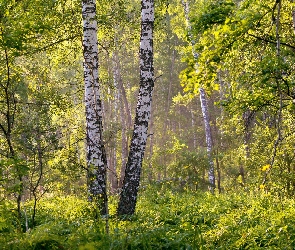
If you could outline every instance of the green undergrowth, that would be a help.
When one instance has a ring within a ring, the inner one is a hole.
[[[295,244],[295,207],[294,200],[270,195],[261,192],[233,193],[211,195],[210,193],[192,192],[186,192],[178,193],[162,189],[150,187],[141,192],[137,207],[137,214],[131,217],[119,220],[115,215],[116,197],[110,197],[109,235],[105,232],[106,218],[95,218],[95,210],[86,201],[73,196],[65,197],[45,198],[38,202],[35,226],[30,225],[30,220],[32,213],[33,203],[29,202],[23,205],[24,213],[22,220],[18,222],[13,203],[2,201],[0,209],[0,249],[77,249],[81,250],[104,249],[216,249],[292,249]],[[25,232],[26,221],[30,231]]]

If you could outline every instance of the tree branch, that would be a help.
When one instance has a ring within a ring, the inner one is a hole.
[[[253,34],[247,33],[248,35],[257,39],[260,40],[273,44],[277,45],[277,42],[275,41],[270,40],[266,38],[257,36]],[[295,46],[282,42],[280,42],[280,45],[283,45],[287,47],[291,48],[295,50]]]

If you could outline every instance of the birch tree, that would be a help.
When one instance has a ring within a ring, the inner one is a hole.
[[[204,121],[205,129],[206,141],[207,147],[207,151],[209,167],[208,174],[209,188],[211,192],[214,192],[215,184],[214,161],[213,163],[213,144],[211,127],[207,101],[206,94],[204,88],[201,87],[199,90],[200,92],[200,99],[203,117]]]
[[[103,129],[102,122],[102,102],[100,96],[99,76],[98,69],[98,49],[97,32],[96,9],[96,0],[83,0],[82,3],[83,31],[83,49],[84,61],[83,65],[84,69],[85,95],[86,127],[87,166],[89,197],[90,201],[97,201],[103,215],[106,213],[107,196],[106,193],[106,177],[107,161],[102,136]]]
[[[140,180],[141,168],[147,141],[148,123],[150,119],[151,113],[152,94],[154,83],[153,52],[153,35],[154,13],[154,0],[141,0],[141,21],[140,52],[140,87],[138,97],[134,127],[127,164],[126,163],[125,175],[117,213],[120,215],[132,215],[135,211],[137,196]]]
[[[215,184],[214,164],[213,159],[213,146],[212,133],[210,124],[210,120],[206,94],[204,89],[202,86],[199,88],[200,96],[200,101],[202,110],[203,120],[204,118],[205,131],[207,150],[208,159],[209,167],[208,174],[209,188],[211,192],[214,192]],[[189,31],[190,34],[191,32],[191,27],[189,19],[189,3],[186,1],[182,0],[183,8],[184,6],[185,16]],[[195,59],[197,60],[198,56],[196,52],[193,50],[192,52]],[[192,40],[192,36],[191,38],[191,42],[192,48],[195,44],[196,43]]]

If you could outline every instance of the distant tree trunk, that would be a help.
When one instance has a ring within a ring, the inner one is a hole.
[[[211,192],[214,192],[215,186],[215,175],[214,171],[213,152],[213,143],[211,130],[209,114],[208,109],[206,94],[203,88],[199,88],[200,93],[200,97],[202,112],[204,121],[207,149],[208,159],[209,163],[208,178],[210,186],[209,188]]]
[[[148,181],[150,182],[152,181],[153,173],[153,166],[152,162],[153,156],[154,138],[153,133],[154,135],[154,124],[153,115],[153,111],[151,112],[151,116],[150,133],[150,137],[149,154],[149,162],[148,177]]]
[[[250,145],[249,147],[251,136],[250,130],[254,117],[254,112],[249,110],[247,110],[243,113],[242,117],[244,125],[244,139],[245,155],[246,164],[248,163],[250,156]],[[245,166],[244,168],[242,161],[240,164],[239,173],[242,179],[242,183],[245,184]]]
[[[218,155],[216,158],[216,162],[217,178],[217,186],[219,194],[220,194],[222,190],[221,187],[221,169]],[[217,156],[219,152],[217,148],[216,151]]]
[[[102,120],[102,102],[100,98],[99,73],[98,72],[98,49],[97,32],[96,9],[96,5],[95,0],[82,0],[83,33],[84,76],[85,88],[85,100],[86,122],[86,137],[87,159],[88,182],[89,196],[90,201],[94,201],[98,203],[99,208],[102,214],[105,214],[107,210],[106,177],[107,161],[102,136],[103,129]]]
[[[176,53],[174,49],[171,54],[172,54],[171,63],[170,67],[169,84],[167,94],[167,98],[165,110],[166,119],[163,130],[162,137],[165,143],[167,141],[168,137],[168,132],[170,119],[169,112],[172,99],[172,91],[173,77],[173,73],[175,62],[175,55]],[[165,155],[162,155],[161,157],[163,169],[163,178],[166,179],[167,177],[167,166],[165,163]],[[170,19],[168,19],[168,24],[170,24]],[[169,47],[169,51],[170,53],[170,49]]]
[[[15,160],[17,157],[13,144],[12,137],[16,111],[17,111],[17,105],[15,89],[16,89],[12,81],[11,74],[12,76],[11,67],[11,60],[9,56],[9,51],[5,48],[5,56],[6,76],[3,75],[3,84],[1,84],[1,94],[3,98],[4,107],[1,111],[2,114],[0,122],[0,130],[4,135],[8,148],[8,152],[6,156],[8,158]],[[16,194],[17,207],[18,219],[20,220],[22,216],[21,209],[21,202],[24,191],[23,180],[23,175],[21,170],[16,165],[17,177],[19,183],[19,187],[15,194]],[[1,30],[2,33],[2,27]]]
[[[295,9],[293,6],[292,13],[292,18],[293,30],[295,34]],[[294,0],[293,0],[290,2],[294,3]]]
[[[36,183],[33,188],[32,191],[33,196],[34,198],[34,202],[32,220],[32,227],[36,226],[35,225],[35,218],[37,210],[37,200],[38,202],[37,191],[38,187],[40,187],[40,184],[43,177],[43,172],[44,168],[43,161],[43,150],[41,147],[41,140],[40,136],[41,134],[39,128],[38,128],[36,132],[37,146],[37,156],[39,168],[39,176]],[[26,228],[26,231],[28,231],[28,228]]]
[[[270,165],[269,170],[265,171],[263,180],[262,185],[265,185],[267,181],[269,175],[274,165],[277,154],[278,147],[280,143],[283,138],[282,129],[282,124],[281,124],[283,117],[282,118],[283,100],[283,94],[282,92],[280,79],[282,79],[282,74],[281,69],[278,68],[276,71],[276,83],[278,92],[279,100],[279,108],[276,120],[277,135],[277,139],[274,141],[273,150],[272,156],[270,160]],[[276,56],[278,61],[282,59],[281,50],[281,39],[280,35],[281,29],[281,16],[282,0],[277,0],[276,3],[275,7],[277,8],[276,25]]]
[[[190,108],[191,118],[191,123],[193,130],[193,149],[195,150],[197,147],[197,138],[195,128],[196,121],[195,120],[195,115],[192,107]]]
[[[133,133],[128,159],[126,166],[124,182],[117,211],[118,215],[134,215],[139,185],[141,169],[143,159],[146,145],[149,119],[150,119],[151,111],[152,94],[154,83],[153,52],[153,35],[154,13],[154,0],[142,0],[141,3],[142,6],[141,11],[141,26],[140,49],[140,86]]]
[[[121,70],[119,57],[117,52],[115,50],[113,59],[114,61],[114,72],[116,80],[118,92],[118,98],[120,102],[120,107],[119,109],[122,128],[121,132],[122,138],[121,145],[121,153],[122,163],[119,182],[119,188],[122,188],[125,172],[126,165],[128,154],[128,132],[131,128],[132,125],[131,116],[129,105],[121,74]]]
[[[128,137],[127,133],[128,129],[127,130],[128,126],[126,126],[126,123],[124,111],[122,105],[120,107],[120,115],[122,127],[121,133],[122,137],[121,144],[121,159],[122,163],[120,175],[119,184],[119,188],[122,188],[123,183],[125,174],[125,170],[127,161],[128,153]]]
[[[224,148],[224,132],[222,127],[218,129],[216,125],[217,135],[219,132],[219,140],[218,145],[216,148],[216,160],[217,180],[217,185],[219,193],[221,193],[222,189],[221,188],[221,170],[223,167],[223,160],[219,153],[219,147],[222,151]],[[222,103],[225,99],[224,92],[225,84],[222,78],[222,73],[224,73],[220,70],[221,71],[218,71],[217,75],[219,86],[219,95],[220,103]],[[220,105],[220,123],[223,124],[224,122],[224,109],[222,105]]]
[[[110,184],[110,191],[112,194],[117,193],[118,187],[117,163],[117,145],[116,134],[117,130],[116,127],[114,128],[111,127],[113,133],[115,134],[114,139],[112,139],[113,135],[111,133],[109,141],[110,140],[109,144],[111,145],[107,148],[109,148],[108,161],[108,177]],[[114,95],[114,101],[110,100],[109,106],[109,110],[112,110],[109,120],[112,123],[117,124],[118,122],[118,114],[117,110],[120,105],[119,100],[119,91],[117,88],[117,84],[115,74],[114,77],[114,84],[115,88]]]
[[[210,123],[209,114],[206,95],[205,91],[203,87],[199,87],[200,94],[200,98],[202,111],[205,127],[205,134],[206,138],[207,150],[209,165],[208,176],[209,184],[209,188],[212,193],[214,192],[215,186],[215,175],[214,171],[213,152],[213,144],[211,128]],[[185,16],[188,25],[189,35],[191,32],[191,27],[189,19],[189,3],[186,1],[182,0],[183,8],[184,6]],[[198,55],[193,51],[192,50],[195,59],[197,59]],[[193,41],[191,36],[191,43],[193,47],[195,43],[194,41]]]
[[[118,77],[119,75],[118,82],[119,85],[118,85],[120,92],[122,100],[124,104],[125,110],[125,114],[127,122],[127,130],[130,130],[132,126],[132,121],[130,109],[125,88],[123,84],[123,81],[121,75],[120,65],[119,65],[118,66],[119,71]],[[118,65],[119,63],[119,61],[118,60]]]
[[[117,52],[114,52],[113,58],[114,70],[114,78],[115,86],[117,89],[117,100],[119,104],[119,110],[121,125],[121,137],[122,135],[121,144],[121,155],[122,163],[119,181],[118,183],[118,187],[121,188],[122,187],[125,171],[126,164],[128,155],[128,137],[127,132],[128,128],[131,123],[131,115],[129,111],[129,106],[126,95],[121,75],[120,64]],[[125,107],[125,113],[124,110],[124,105]],[[125,97],[124,99],[124,95],[125,93]],[[127,120],[126,118],[127,115]]]

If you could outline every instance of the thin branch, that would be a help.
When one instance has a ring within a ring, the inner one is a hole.
[[[277,42],[275,41],[270,40],[266,38],[257,36],[253,34],[247,33],[248,35],[257,39],[260,40],[273,44],[277,45]],[[291,48],[295,50],[295,46],[282,42],[280,42],[280,45],[283,45],[287,47]]]
[[[21,54],[22,56],[31,55],[35,53],[37,53],[48,49],[63,42],[73,40],[77,38],[78,37],[80,37],[80,33],[79,35],[76,35],[61,39],[51,43],[43,47],[35,49],[36,50],[32,49],[32,51]]]

